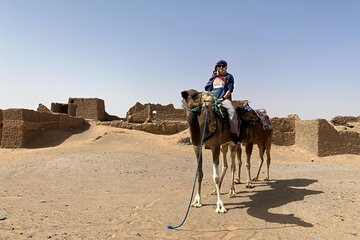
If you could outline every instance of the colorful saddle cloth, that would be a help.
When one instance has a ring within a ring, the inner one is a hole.
[[[270,119],[265,109],[259,109],[255,110],[256,113],[260,119],[261,122],[263,126],[264,131],[265,130],[270,130],[272,129],[272,125],[271,124]]]
[[[265,109],[257,109],[255,110],[250,106],[248,101],[246,101],[243,105],[243,107],[246,111],[251,112],[255,112],[258,117],[259,117],[260,121],[262,124],[264,130],[270,130],[272,129],[272,125],[271,124],[270,119]]]

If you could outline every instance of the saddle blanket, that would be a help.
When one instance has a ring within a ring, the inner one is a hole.
[[[256,113],[260,119],[263,126],[263,129],[266,130],[271,130],[272,128],[272,127],[269,116],[267,114],[265,109],[258,109],[254,111],[256,112]]]

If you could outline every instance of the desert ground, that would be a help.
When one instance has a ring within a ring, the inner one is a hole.
[[[33,142],[29,148],[17,149],[0,149],[0,218],[0,239],[183,239],[360,239],[360,155],[340,155],[320,158],[306,153],[295,147],[280,147],[272,144],[272,159],[269,182],[256,182],[253,189],[247,189],[244,184],[236,185],[236,196],[230,199],[227,194],[230,184],[230,170],[226,176],[221,190],[223,200],[229,213],[219,214],[215,213],[216,197],[210,194],[214,189],[211,154],[208,150],[204,150],[203,208],[191,208],[185,224],[176,230],[168,230],[166,226],[180,224],[185,215],[190,199],[197,161],[191,146],[177,143],[179,139],[189,135],[187,131],[168,136],[151,134],[139,131],[92,125],[90,129],[72,135],[62,132],[48,132]],[[257,147],[254,147],[251,169],[252,175],[255,175],[259,159]],[[245,169],[243,167],[241,181],[246,181]],[[265,168],[263,167],[260,178],[265,178]]]

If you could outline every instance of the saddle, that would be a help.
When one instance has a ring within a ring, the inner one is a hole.
[[[258,120],[260,121],[264,130],[270,130],[272,129],[272,125],[271,124],[270,119],[265,109],[255,109],[255,110],[250,106],[248,101],[246,100],[242,100],[244,101],[233,101],[233,103],[234,107],[238,107],[242,108],[242,114],[251,113],[253,113],[254,117],[253,118],[250,122],[246,123],[242,123],[243,127],[245,126],[246,128],[249,124],[253,124]]]
[[[265,109],[259,109],[255,110],[256,113],[260,119],[261,122],[264,130],[270,130],[272,129],[272,125],[271,124],[270,119]]]

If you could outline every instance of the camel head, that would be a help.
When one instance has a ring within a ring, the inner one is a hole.
[[[180,92],[183,99],[183,106],[187,111],[187,115],[190,116],[189,121],[190,127],[193,127],[197,125],[197,128],[204,123],[206,119],[205,109],[213,109],[214,102],[215,100],[213,95],[209,92],[199,92],[193,89],[188,90]],[[212,132],[216,131],[217,126],[217,121],[211,121],[208,125],[209,131]],[[210,110],[208,116],[210,119],[214,119],[214,112]]]
[[[258,119],[258,116],[254,110],[252,109],[245,108],[244,106],[241,106],[236,108],[236,111],[239,117],[242,121],[246,121],[246,122],[250,121],[254,121],[254,120]],[[246,105],[246,102],[245,103]]]
[[[211,107],[212,106],[214,102],[214,98],[212,94],[211,93],[206,91],[204,92],[199,92],[193,89],[189,89],[191,90],[186,90],[181,92],[181,93],[183,100],[183,105],[187,108],[191,109],[202,105]]]
[[[183,99],[182,101],[184,108],[189,109],[193,109],[200,106],[201,100],[201,93],[193,89],[189,89],[191,90],[186,90],[181,92],[182,97]]]
[[[214,102],[214,97],[210,92],[206,91],[204,92],[202,92],[201,99],[202,99],[202,103],[204,106],[208,106],[210,108],[213,106]]]

